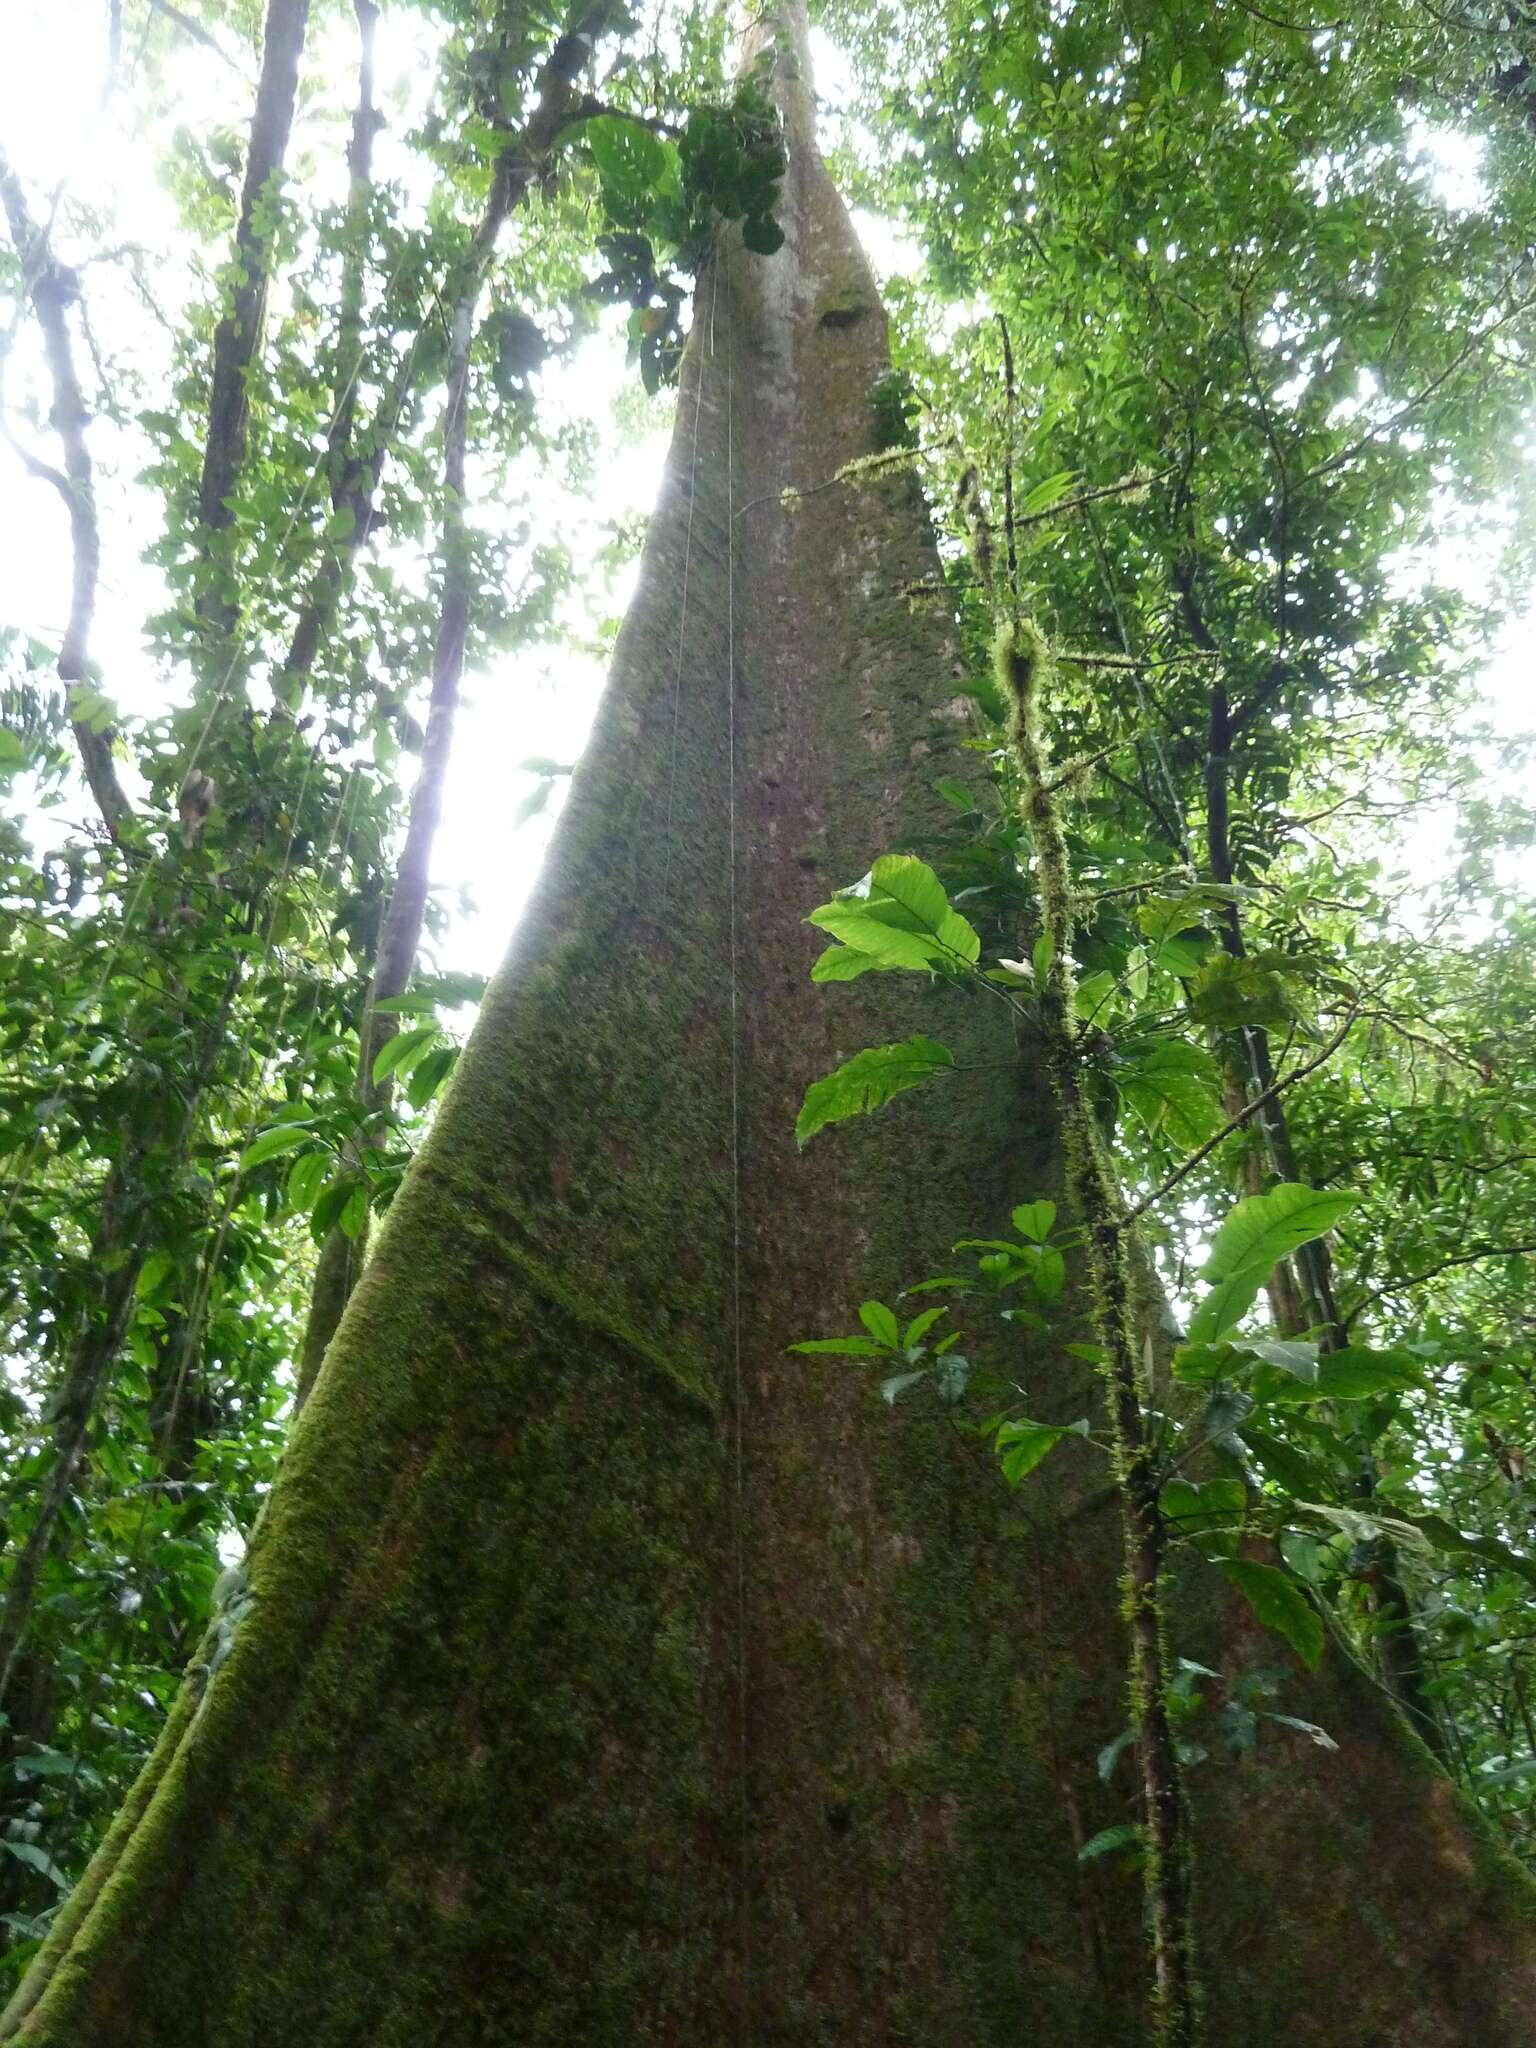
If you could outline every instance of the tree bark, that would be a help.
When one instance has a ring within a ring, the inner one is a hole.
[[[775,78],[791,145],[779,255],[753,260],[727,235],[702,280],[665,485],[603,709],[535,902],[328,1355],[245,1565],[153,1760],[0,2027],[0,2038],[81,2048],[240,2048],[255,2040],[447,2048],[719,2048],[719,2043],[1098,2048],[1141,2041],[1144,1965],[1136,1880],[1077,1863],[1075,1843],[1127,1814],[1092,1762],[1125,1721],[1116,1545],[1065,1454],[1011,1497],[982,1451],[939,1416],[891,1415],[860,1368],[785,1356],[791,1341],[848,1327],[851,1304],[935,1270],[953,1239],[1062,1184],[1050,1094],[985,1006],[895,975],[813,990],[807,910],[932,816],[926,785],[966,756],[953,637],[899,594],[938,566],[916,484],[890,473],[781,507],[780,490],[821,482],[874,441],[867,392],[888,362],[874,284],[815,152],[801,23],[781,43]],[[1329,1727],[1337,1755],[1283,1738],[1192,1775],[1211,2037],[1317,2048],[1517,2048],[1536,1992],[1534,1899],[1385,1701],[1347,1666],[1287,1678],[1286,1708]],[[857,1048],[921,1029],[944,1038],[973,1075],[796,1153],[791,1127],[804,1085]],[[1176,1646],[1233,1672],[1279,1661],[1275,1639],[1195,1588]],[[1094,1402],[1093,1369],[1034,1337],[1016,1362],[1035,1415],[1068,1422]]]

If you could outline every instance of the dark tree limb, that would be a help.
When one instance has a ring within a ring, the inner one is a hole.
[[[1380,1539],[1370,1581],[1375,1610],[1383,1625],[1378,1640],[1384,1679],[1424,1740],[1444,1760],[1445,1735],[1430,1692],[1412,1601],[1400,1572],[1395,1545]],[[1256,1122],[1271,1168],[1283,1182],[1303,1179],[1281,1096],[1298,1080],[1317,1070],[1333,1055],[1363,1011],[1358,1001],[1316,1057],[1277,1079],[1267,1030],[1249,1026],[1236,1034],[1251,1080],[1246,1107],[1155,1194],[1157,1200],[1186,1175],[1191,1165],[1243,1123]],[[1222,680],[1210,691],[1205,770],[1208,863],[1213,880],[1227,892],[1216,914],[1220,943],[1230,958],[1247,957],[1230,844],[1230,787],[1233,743],[1239,729]],[[1277,1269],[1270,1295],[1283,1335],[1315,1327],[1323,1352],[1335,1352],[1349,1345],[1348,1325],[1339,1308],[1330,1251],[1324,1238],[1303,1245]],[[1194,564],[1188,557],[1174,565],[1172,580],[1177,606],[1191,637],[1204,652],[1217,650],[1195,597]],[[1363,1466],[1358,1489],[1368,1508],[1374,1488],[1374,1467]],[[1249,702],[1249,717],[1278,685],[1272,670],[1271,687]]]
[[[190,39],[211,51],[233,69],[241,68],[212,34],[193,18],[169,0],[148,0],[150,12],[168,20]]]
[[[441,539],[442,599],[434,650],[429,708],[418,776],[412,795],[406,837],[380,934],[361,1031],[357,1091],[365,1111],[376,1113],[373,1142],[378,1144],[393,1092],[392,1080],[374,1081],[374,1068],[380,1053],[398,1028],[394,1014],[380,1006],[404,994],[414,970],[429,892],[432,851],[441,814],[471,616],[469,535],[465,518],[470,360],[482,292],[502,225],[523,199],[567,121],[574,86],[609,15],[608,0],[604,0],[558,41],[540,73],[533,113],[499,156],[487,204],[471,240],[449,313],[449,367],[444,423],[444,505]],[[362,1245],[337,1228],[322,1245],[301,1354],[296,1401],[306,1398],[362,1267]],[[354,524],[353,545],[363,521]]]
[[[215,330],[206,445],[198,496],[199,516],[206,535],[219,534],[233,524],[232,498],[244,458],[249,432],[249,374],[255,359],[267,293],[269,249],[261,209],[271,199],[285,159],[292,123],[311,0],[268,0],[261,67],[230,273],[230,304]],[[213,581],[199,600],[199,614],[227,632],[233,627],[238,609]]]
[[[1343,1320],[1346,1330],[1370,1307],[1387,1296],[1418,1286],[1446,1271],[1461,1266],[1496,1258],[1536,1254],[1536,1242],[1522,1242],[1508,1245],[1481,1245],[1449,1256],[1418,1272],[1384,1284],[1366,1295],[1351,1309]]]

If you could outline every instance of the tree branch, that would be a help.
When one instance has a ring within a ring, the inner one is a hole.
[[[262,214],[283,168],[292,122],[311,0],[269,0],[244,183],[229,273],[230,307],[215,329],[206,444],[198,496],[199,518],[207,536],[228,530],[233,520],[232,498],[243,463],[249,431],[249,374],[255,358],[268,288],[269,235]],[[198,599],[197,614],[228,634],[237,618],[237,607],[221,589],[215,576]]]
[[[1343,1042],[1359,1015],[1358,1007],[1352,1009],[1319,1052],[1309,1061],[1274,1080],[1262,1093],[1247,1100],[1241,1111],[1184,1160],[1181,1165],[1129,1212],[1126,1221],[1134,1222],[1164,1198],[1231,1135],[1250,1121],[1254,1112],[1278,1097],[1326,1063]]]
[[[114,734],[77,715],[76,686],[85,680],[100,570],[100,537],[92,465],[85,434],[89,413],[75,364],[66,308],[79,299],[78,275],[58,262],[32,218],[23,186],[6,157],[0,150],[0,198],[21,264],[25,289],[41,330],[52,393],[50,420],[63,451],[63,472],[18,448],[29,471],[54,486],[64,503],[70,524],[72,559],[70,608],[58,659],[58,674],[66,689],[72,728],[87,781],[111,838],[116,842],[132,808],[118,778],[113,755]]]
[[[1536,1253],[1536,1241],[1509,1245],[1481,1246],[1448,1257],[1416,1274],[1386,1283],[1367,1294],[1342,1320],[1347,1330],[1365,1310],[1386,1296],[1413,1288],[1447,1270],[1487,1259]]]

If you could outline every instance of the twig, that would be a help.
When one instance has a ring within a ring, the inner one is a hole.
[[[1390,433],[1429,399],[1490,338],[1536,303],[1535,287],[1504,313],[1474,334],[1443,369],[1417,394],[1355,442],[1308,473],[1301,481],[1311,483],[1348,463],[1373,442]]]
[[[1389,1295],[1415,1287],[1445,1271],[1462,1265],[1480,1262],[1487,1259],[1536,1253],[1536,1241],[1509,1245],[1486,1245],[1452,1255],[1416,1274],[1385,1283],[1365,1296],[1343,1319],[1343,1327],[1347,1330],[1368,1307]]]
[[[1346,1016],[1338,1028],[1314,1058],[1275,1080],[1269,1087],[1246,1102],[1243,1109],[1194,1152],[1155,1189],[1130,1211],[1126,1220],[1133,1223],[1174,1189],[1227,1138],[1246,1124],[1255,1112],[1325,1064],[1342,1043],[1360,1015],[1358,1004]]]
[[[170,0],[148,0],[151,12],[159,14],[170,21],[191,39],[210,50],[238,73],[242,68],[209,31]]]

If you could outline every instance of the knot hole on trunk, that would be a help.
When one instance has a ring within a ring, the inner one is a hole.
[[[823,329],[837,330],[851,328],[870,316],[872,308],[864,304],[832,306],[820,315],[819,326]]]

